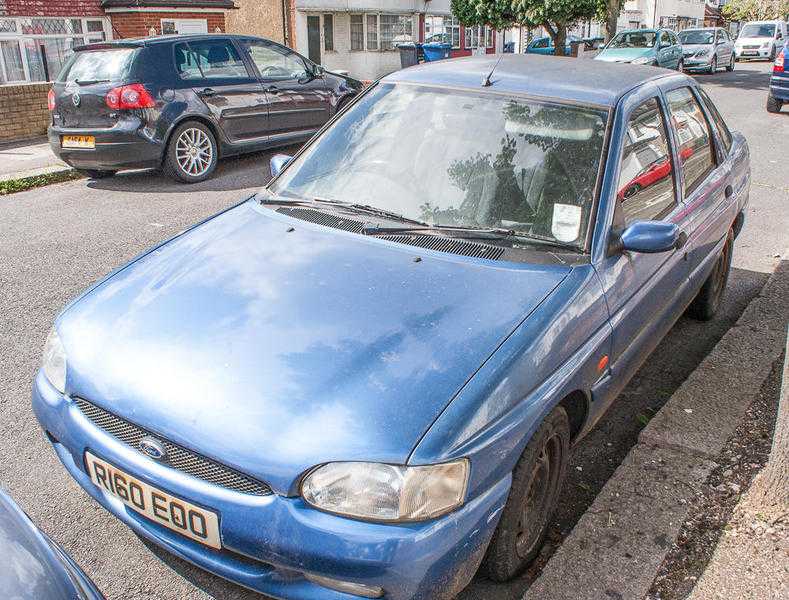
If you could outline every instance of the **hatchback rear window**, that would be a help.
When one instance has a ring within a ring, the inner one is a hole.
[[[88,83],[118,81],[127,77],[136,49],[132,48],[119,48],[115,49],[82,51],[75,53],[62,70],[57,80],[59,82],[65,82]]]

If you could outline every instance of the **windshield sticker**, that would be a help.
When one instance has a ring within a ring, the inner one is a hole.
[[[552,224],[551,230],[554,237],[561,242],[571,242],[577,239],[580,231],[582,211],[580,206],[561,204],[554,204]]]

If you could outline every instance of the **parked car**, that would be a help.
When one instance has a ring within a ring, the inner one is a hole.
[[[550,36],[545,36],[543,37],[535,38],[526,46],[525,53],[533,54],[554,55],[555,53],[555,48],[553,40]],[[568,56],[571,54],[571,42],[579,42],[582,40],[576,36],[569,35],[566,40],[565,51],[565,55]]]
[[[95,500],[144,538],[218,575],[270,596],[303,599],[354,597],[402,599],[454,597],[480,566],[497,582],[515,577],[537,554],[562,491],[571,446],[591,429],[685,309],[702,320],[714,317],[726,288],[735,237],[743,223],[750,185],[749,152],[744,136],[730,132],[707,95],[690,77],[661,69],[589,62],[581,69],[556,69],[554,57],[506,55],[429,63],[393,73],[374,84],[294,157],[279,155],[270,161],[274,179],[257,194],[149,251],[78,297],[56,318],[31,395],[34,411],[66,469]],[[670,165],[623,200],[616,193],[651,161]]]
[[[719,68],[724,67],[728,71],[733,71],[735,66],[734,42],[726,29],[715,27],[688,29],[678,33],[679,40],[682,46],[684,67],[687,70],[704,70],[713,75]]]
[[[777,54],[771,77],[768,91],[766,107],[768,112],[776,113],[780,111],[783,104],[789,102],[789,68],[789,39],[787,39],[784,44],[783,48]]]
[[[740,30],[735,42],[736,60],[758,58],[773,61],[777,53],[787,38],[787,24],[782,21],[752,21],[744,24]]]
[[[60,546],[53,541],[37,527],[7,493],[0,489],[0,579],[0,588],[3,598],[18,600],[104,600],[103,596],[88,577]]]
[[[672,30],[662,29],[634,29],[620,32],[612,38],[599,54],[593,59],[603,61],[658,66],[678,70],[682,70],[684,62],[682,48],[676,34]]]
[[[121,40],[78,47],[60,73],[49,94],[51,117],[49,140],[54,153],[66,163],[94,178],[111,176],[121,169],[160,167],[170,176],[185,183],[198,182],[210,177],[221,157],[305,141],[359,92],[363,84],[351,78],[330,73],[286,47],[261,38],[229,35],[177,35],[131,40]]]

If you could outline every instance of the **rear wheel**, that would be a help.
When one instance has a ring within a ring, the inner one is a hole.
[[[569,419],[563,407],[556,407],[546,418],[531,438],[513,472],[512,483],[509,496],[483,562],[483,568],[491,579],[498,582],[510,580],[524,570],[539,553],[548,530],[549,521],[556,507],[560,490],[565,476],[569,456],[570,438]]]
[[[733,231],[729,229],[726,242],[717,260],[712,272],[691,304],[688,309],[688,314],[698,320],[707,321],[712,319],[718,311],[728,280],[732,257],[734,236]]]
[[[768,93],[766,104],[766,110],[771,113],[776,113],[780,112],[783,102],[775,97]]]
[[[106,170],[84,169],[78,169],[77,171],[87,177],[93,179],[99,179],[108,178],[113,176],[118,172],[114,170]]]
[[[684,59],[680,59],[677,66],[677,71],[683,73],[684,71]]]
[[[773,63],[776,57],[776,47],[774,44],[769,55],[768,60]]]
[[[210,129],[202,123],[194,121],[188,121],[177,127],[169,142],[164,164],[164,172],[172,178],[182,182],[191,183],[199,182],[208,178],[216,168],[218,153],[216,140]]]

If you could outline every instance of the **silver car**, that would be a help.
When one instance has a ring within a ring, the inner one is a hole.
[[[687,29],[678,34],[683,51],[684,69],[690,71],[699,70],[714,74],[720,67],[725,67],[727,71],[733,71],[735,64],[734,42],[726,29],[714,27],[707,28]]]

